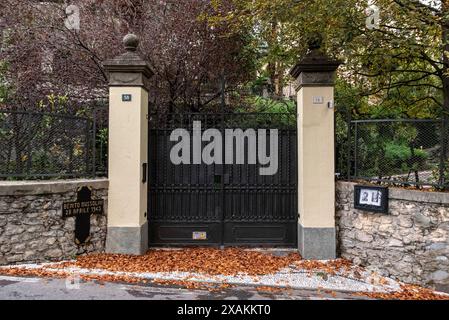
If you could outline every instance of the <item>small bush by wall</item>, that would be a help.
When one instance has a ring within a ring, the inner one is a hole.
[[[394,188],[390,188],[389,215],[369,213],[354,209],[354,183],[346,182],[338,182],[336,190],[336,211],[338,244],[340,256],[360,265],[366,266],[383,274],[405,282],[418,284],[436,288],[440,290],[449,291],[449,193],[436,193]]]
[[[0,182],[0,265],[48,261],[56,261],[64,259],[71,259],[80,254],[92,252],[100,252],[104,251],[107,227],[107,217],[106,219],[108,180],[74,180],[72,181],[21,182]],[[90,221],[91,225],[90,230],[91,238],[86,244],[80,245],[75,244],[75,217],[63,218],[62,213],[63,202],[71,202],[76,200],[76,189],[82,186],[88,186],[92,188],[92,198],[105,200],[105,215],[91,215]]]

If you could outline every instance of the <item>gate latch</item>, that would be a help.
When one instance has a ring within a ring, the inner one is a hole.
[[[144,183],[144,185],[147,181],[147,163],[143,163],[142,167],[143,171],[142,183]]]

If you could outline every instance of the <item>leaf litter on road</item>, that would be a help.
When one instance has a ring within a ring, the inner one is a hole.
[[[363,268],[354,266],[349,260],[340,259],[325,261],[318,261],[302,260],[299,254],[295,253],[279,256],[264,252],[234,248],[221,249],[209,248],[187,248],[179,250],[150,250],[144,255],[139,256],[131,255],[98,253],[80,256],[74,261],[70,261],[44,265],[37,267],[29,268],[17,266],[0,268],[0,274],[15,276],[34,276],[46,278],[66,278],[74,275],[70,268],[93,270],[102,270],[110,272],[120,272],[126,274],[83,274],[78,276],[85,281],[146,283],[147,279],[141,277],[133,276],[132,273],[164,273],[175,272],[196,273],[212,280],[221,275],[232,276],[243,274],[250,275],[255,282],[261,276],[274,274],[279,271],[287,269],[292,272],[305,271],[311,275],[318,273],[327,275],[323,278],[338,275],[342,276],[350,275],[357,279],[362,279]],[[431,300],[449,299],[448,295],[441,295],[431,290],[417,286],[402,284],[399,291],[391,292],[360,292],[353,295],[367,297],[376,299]],[[175,280],[153,279],[152,283],[165,286],[174,285],[190,289],[203,289],[211,291],[218,291],[230,288],[231,284],[223,283],[216,284],[193,280],[192,275],[188,275],[184,280]],[[385,285],[387,280],[372,273],[365,281]],[[278,292],[276,288],[260,285],[258,291],[273,292]],[[320,293],[323,288],[317,288]],[[333,291],[329,291],[333,297]]]

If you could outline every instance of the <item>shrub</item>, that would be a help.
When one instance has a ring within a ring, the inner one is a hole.
[[[425,163],[428,158],[428,153],[422,149],[412,148],[404,144],[399,144],[392,142],[388,142],[385,146],[385,159],[388,164],[393,166],[392,170],[401,168],[401,171],[418,170],[425,168]]]

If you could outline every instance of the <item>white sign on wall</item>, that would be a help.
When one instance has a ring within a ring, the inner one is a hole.
[[[388,214],[389,200],[389,192],[388,188],[384,187],[372,186],[364,186],[356,185],[354,188],[354,208],[365,211],[367,211]]]
[[[360,194],[360,204],[378,206],[380,207],[382,203],[382,191],[370,189],[361,189]]]
[[[313,104],[323,104],[324,102],[324,97],[322,96],[313,96]]]

